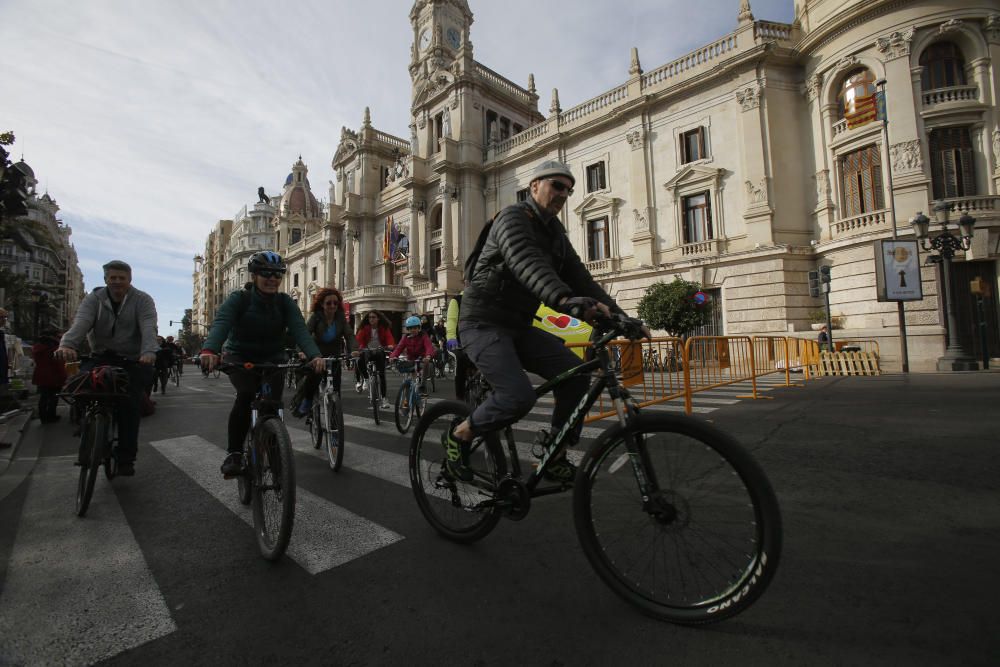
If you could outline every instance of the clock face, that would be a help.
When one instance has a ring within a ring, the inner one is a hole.
[[[421,50],[426,50],[429,46],[431,41],[430,34],[429,30],[424,30],[420,35],[418,39],[418,45]]]
[[[461,36],[458,30],[453,27],[449,27],[446,33],[446,38],[449,44],[452,48],[457,50],[461,43]]]

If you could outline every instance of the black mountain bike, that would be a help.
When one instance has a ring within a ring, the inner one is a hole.
[[[614,592],[649,616],[681,624],[696,625],[722,620],[745,610],[762,594],[775,572],[781,551],[782,527],[778,501],[763,470],[734,438],[704,422],[679,414],[643,414],[615,373],[607,345],[621,334],[636,340],[642,336],[639,321],[619,316],[598,323],[592,358],[537,388],[540,397],[573,375],[593,375],[592,384],[567,421],[550,440],[535,445],[538,467],[525,476],[512,437],[508,437],[506,456],[497,432],[473,440],[464,462],[475,471],[472,481],[462,482],[446,469],[443,439],[449,429],[469,415],[469,405],[451,401],[435,404],[418,423],[411,441],[409,460],[411,485],[422,514],[441,535],[456,542],[472,543],[491,532],[502,516],[519,521],[529,513],[532,498],[573,489],[573,516],[580,543],[591,565]],[[587,450],[572,484],[542,484],[545,468],[565,452],[568,433],[582,421],[598,397],[607,390],[618,415],[618,423],[608,427]]]
[[[277,560],[284,554],[291,536],[294,519],[296,486],[294,460],[291,440],[283,421],[283,411],[281,403],[270,398],[272,381],[283,382],[282,370],[299,368],[302,364],[247,363],[243,364],[221,363],[220,370],[227,373],[238,368],[254,371],[259,374],[261,380],[257,395],[252,404],[251,426],[244,444],[244,472],[237,478],[239,500],[243,505],[252,504],[254,529],[261,554],[268,560]]]
[[[330,468],[335,472],[340,470],[343,461],[345,437],[342,401],[340,393],[341,375],[341,361],[344,357],[335,356],[324,359],[326,363],[326,374],[322,377],[313,401],[308,421],[311,436],[315,449],[325,448]]]
[[[69,402],[82,418],[78,465],[80,466],[75,509],[78,516],[85,516],[92,498],[99,469],[103,467],[108,481],[117,475],[116,447],[118,440],[117,410],[120,402],[129,400],[127,378],[116,382],[115,377],[121,378],[126,372],[122,366],[135,362],[123,359],[101,359],[92,369],[80,373],[70,379],[60,396]],[[89,357],[80,357],[83,361]]]

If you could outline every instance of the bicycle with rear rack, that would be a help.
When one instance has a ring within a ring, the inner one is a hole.
[[[402,434],[407,433],[415,418],[419,420],[425,409],[426,398],[419,390],[424,380],[423,360],[411,361],[401,357],[396,360],[396,369],[405,376],[396,397],[394,413],[397,430]]]
[[[240,368],[258,373],[260,381],[257,393],[251,405],[251,427],[244,443],[243,456],[243,472],[237,476],[239,501],[245,505],[252,505],[254,531],[260,552],[267,560],[277,560],[284,554],[290,539],[294,521],[296,488],[294,459],[291,439],[283,420],[282,402],[271,398],[271,381],[283,382],[282,372],[300,368],[302,363],[275,364],[271,363],[235,363],[223,362],[217,367],[224,373]]]
[[[341,469],[344,454],[345,436],[342,402],[340,388],[342,371],[341,362],[346,358],[342,356],[325,357],[326,371],[320,381],[307,420],[312,441],[316,449],[325,448],[330,468],[335,472]]]
[[[59,396],[68,402],[81,418],[80,429],[81,438],[77,463],[80,467],[76,497],[75,509],[77,516],[85,516],[93,495],[99,470],[102,466],[109,481],[117,475],[118,409],[121,402],[129,400],[127,372],[124,367],[135,362],[121,358],[80,356],[81,361],[93,360],[97,362],[92,368],[80,372],[69,378]]]
[[[546,395],[568,378],[581,375],[592,379],[589,388],[566,422],[551,437],[542,430],[529,450],[538,461],[537,468],[525,474],[509,426],[506,453],[497,432],[477,436],[462,453],[461,467],[472,475],[455,475],[447,464],[445,436],[472,411],[467,403],[446,400],[431,407],[419,421],[412,435],[409,456],[411,487],[423,516],[439,534],[455,542],[470,543],[487,536],[503,517],[519,521],[528,515],[533,498],[572,490],[574,523],[581,547],[597,574],[615,593],[647,615],[679,624],[696,625],[718,621],[739,614],[757,600],[774,576],[782,546],[781,514],[776,497],[763,470],[733,437],[703,421],[676,413],[644,413],[614,371],[609,342],[622,335],[635,341],[643,336],[641,322],[622,316],[597,321],[592,358],[537,387],[536,395]],[[618,418],[588,448],[572,482],[541,484],[547,467],[564,456],[571,437],[599,397],[607,392]]]

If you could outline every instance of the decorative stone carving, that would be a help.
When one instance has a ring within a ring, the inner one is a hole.
[[[411,124],[410,127],[411,131],[410,144],[411,155],[415,156],[418,155],[419,149],[419,142],[415,124]]]
[[[751,110],[755,108],[759,107],[762,94],[762,88],[759,82],[755,81],[744,88],[736,92],[736,96],[741,105],[744,112]]]
[[[451,129],[451,116],[449,107],[446,106],[442,113],[442,133],[445,138],[452,138]]]
[[[994,162],[997,168],[1000,169],[1000,127],[995,127],[992,133],[992,149],[994,158]]]
[[[831,189],[830,191],[829,170],[820,170],[814,176],[816,184],[816,192],[818,201],[822,202],[830,198]]]
[[[634,217],[634,230],[637,232],[644,231],[648,230],[648,222],[646,216],[637,209],[633,209]]]
[[[497,193],[497,189],[493,186],[485,188],[484,194],[486,199],[491,201],[496,199]]]
[[[354,169],[348,169],[347,172],[347,188],[348,192],[354,192]]]
[[[939,34],[944,35],[953,32],[957,31],[963,26],[963,21],[959,19],[952,19],[944,23],[939,26]]]
[[[750,204],[762,204],[767,202],[767,178],[763,176],[758,185],[753,184],[750,180],[745,181],[745,186],[748,198]]]
[[[988,39],[993,42],[997,42],[1000,41],[1000,14],[991,14],[984,20],[984,26]]]
[[[641,128],[635,128],[626,133],[625,137],[633,151],[642,148],[644,140],[645,134],[644,130]]]
[[[804,92],[807,100],[811,102],[818,97],[822,86],[822,75],[817,73],[811,76],[805,81]]]
[[[897,31],[892,33],[887,37],[878,38],[876,42],[878,49],[890,60],[902,57],[906,57],[910,55],[911,45],[915,32],[915,28],[911,27],[903,31]]]
[[[427,114],[426,109],[419,114],[417,122],[418,129],[424,129],[426,125],[427,121]]]
[[[836,63],[834,70],[838,72],[847,69],[857,67],[861,65],[860,61],[856,55],[849,56],[846,56]]]
[[[893,172],[920,171],[923,167],[922,157],[920,149],[920,143],[917,139],[911,141],[903,142],[890,146],[890,156]]]

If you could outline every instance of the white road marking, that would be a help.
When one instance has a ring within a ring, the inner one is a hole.
[[[24,665],[63,664],[69,659],[78,664],[93,664],[174,632],[177,628],[128,524],[111,485],[101,471],[86,518],[78,518],[73,511],[79,469],[61,457],[40,459],[33,472],[20,520],[0,601],[0,663]]]
[[[311,574],[318,574],[401,540],[403,536],[351,512],[299,486],[296,491],[296,506],[293,532],[286,554]],[[236,481],[224,480],[219,472],[222,451],[205,439],[194,435],[153,442],[152,446],[251,527],[253,522],[251,507],[241,505],[237,497]]]

